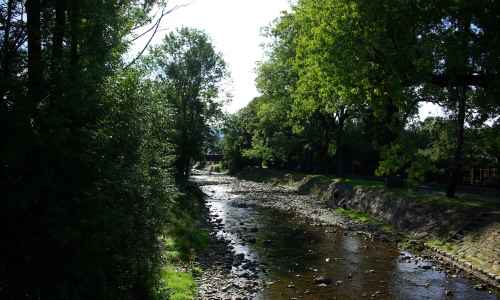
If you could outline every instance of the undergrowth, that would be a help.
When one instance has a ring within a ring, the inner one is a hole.
[[[197,287],[195,278],[201,274],[202,270],[195,264],[195,260],[198,253],[207,247],[209,239],[209,234],[207,230],[200,228],[199,221],[203,216],[200,191],[195,187],[187,187],[184,196],[179,199],[179,203],[183,203],[183,205],[178,205],[172,212],[170,216],[170,224],[166,233],[163,238],[164,244],[164,256],[166,264],[161,273],[163,285],[162,289],[166,290],[167,299],[174,300],[191,300],[196,298],[197,294]],[[185,205],[186,203],[190,203],[190,205]]]

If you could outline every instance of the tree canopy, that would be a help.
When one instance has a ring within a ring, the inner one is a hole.
[[[257,85],[263,96],[237,114],[241,122],[252,124],[252,143],[241,153],[267,161],[279,159],[281,166],[294,166],[298,168],[332,172],[331,165],[335,163],[335,173],[341,177],[363,164],[364,175],[397,176],[408,177],[413,183],[434,178],[437,173],[449,179],[447,195],[453,197],[462,178],[465,164],[470,166],[467,146],[481,143],[477,136],[495,129],[498,123],[498,66],[499,60],[498,33],[494,32],[492,25],[498,14],[498,4],[490,1],[453,1],[427,2],[390,0],[384,1],[348,0],[300,0],[267,29],[269,40],[266,59],[258,65]],[[419,106],[423,103],[433,103],[442,107],[444,114],[441,119],[418,122]],[[251,108],[256,110],[254,119],[244,119],[245,111]],[[286,144],[276,143],[278,136],[285,136]],[[499,161],[489,159],[488,166],[495,167]],[[415,140],[415,134],[428,141]],[[354,141],[353,137],[361,138],[364,142]]]

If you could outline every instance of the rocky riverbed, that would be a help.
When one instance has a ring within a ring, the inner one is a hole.
[[[446,272],[426,259],[399,251],[394,243],[383,241],[372,235],[366,234],[363,227],[344,218],[311,197],[297,194],[294,190],[286,187],[240,180],[224,175],[196,174],[193,179],[207,195],[206,204],[208,209],[207,224],[211,232],[210,246],[200,257],[199,261],[204,271],[199,279],[199,299],[364,299],[498,299],[496,295],[464,278],[460,273]]]

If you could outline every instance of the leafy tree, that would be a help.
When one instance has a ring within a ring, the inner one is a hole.
[[[176,113],[174,125],[175,130],[171,139],[172,143],[176,146],[176,174],[178,180],[183,181],[189,176],[192,161],[201,157],[205,142],[210,133],[209,124],[221,116],[221,103],[218,99],[221,81],[226,75],[226,69],[225,64],[220,54],[216,53],[207,35],[203,32],[195,29],[181,28],[177,32],[168,34],[161,45],[153,49],[148,59],[149,68],[161,87],[170,106]]]

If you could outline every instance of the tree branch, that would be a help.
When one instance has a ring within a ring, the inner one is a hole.
[[[136,37],[132,40],[132,42],[138,39],[146,34],[152,30],[153,30],[153,32],[146,44],[135,58],[129,63],[125,66],[125,70],[126,69],[133,65],[144,53],[149,46],[154,37],[158,31],[160,25],[163,18],[167,15],[179,9],[187,6],[191,4],[193,2],[191,2],[183,4],[174,6],[174,7],[166,11],[162,8],[162,12],[159,17],[155,24],[145,32]]]

